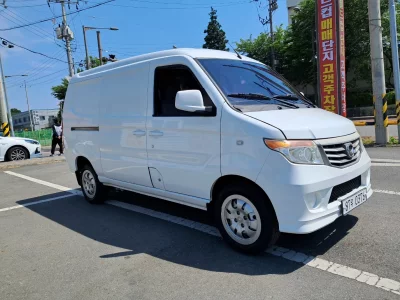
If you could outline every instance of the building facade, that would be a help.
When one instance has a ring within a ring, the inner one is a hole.
[[[292,16],[294,15],[296,11],[295,8],[303,1],[301,0],[286,0],[287,7],[288,13],[288,25],[291,25]]]
[[[30,121],[32,117],[33,129],[37,130],[49,128],[54,124],[53,120],[58,117],[57,116],[59,109],[37,109],[23,112],[13,115],[13,120],[14,130],[16,131],[31,130],[31,123]]]

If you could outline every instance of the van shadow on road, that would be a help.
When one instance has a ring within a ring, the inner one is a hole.
[[[236,273],[253,276],[271,274],[285,274],[290,273],[303,266],[265,253],[254,257],[236,252],[230,248],[220,239],[195,230],[127,210],[107,205],[90,205],[81,197],[73,197],[68,199],[30,206],[26,208],[40,215],[94,241],[119,248],[110,253],[98,253],[93,250],[93,255],[99,259],[111,259],[122,257],[128,259],[132,256],[140,253],[144,253],[163,260],[190,267],[216,272]],[[340,219],[332,225],[311,235],[297,236],[284,234],[278,244],[290,248],[302,248],[304,253],[311,246],[312,251],[317,254],[323,253],[340,241],[357,222],[357,218],[350,216]],[[126,192],[112,194],[110,199],[117,199],[134,204],[144,206],[157,210],[197,221],[209,222],[207,214],[198,210],[156,199]],[[56,193],[48,196],[55,197],[64,193]],[[28,199],[23,202],[32,201],[35,199]]]

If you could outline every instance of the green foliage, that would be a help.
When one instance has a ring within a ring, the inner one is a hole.
[[[278,60],[277,71],[284,75],[288,80],[300,85],[312,84],[315,88],[317,84],[317,74],[316,53],[312,48],[316,49],[315,36],[315,0],[304,0],[299,4],[299,9],[292,18],[292,25],[285,30],[281,28],[276,29],[274,47]],[[368,11],[368,5],[367,0],[345,0],[344,4],[345,8],[345,32],[347,84],[350,89],[356,86],[358,81],[364,81],[371,85],[371,72]],[[240,40],[237,44],[237,50],[244,54],[261,61],[270,64],[271,39],[265,33],[261,33],[257,38],[253,39]],[[388,1],[381,1],[382,21],[382,32],[383,36],[386,76],[386,83],[389,88],[394,85],[390,82],[392,75],[392,68],[390,44],[390,35],[388,5]],[[360,95],[353,103],[358,103],[365,100],[360,99],[366,95]],[[398,12],[397,21],[400,25],[400,16]],[[399,11],[400,4],[396,4]],[[351,76],[348,75],[351,69]]]
[[[211,7],[211,12],[209,13],[210,17],[210,20],[207,29],[203,32],[207,34],[206,35],[204,39],[205,41],[205,45],[204,43],[203,48],[209,49],[222,50],[228,51],[230,50],[226,48],[226,43],[227,45],[228,41],[226,38],[225,32],[222,29],[220,24],[217,20],[217,11],[215,10]]]
[[[348,108],[361,107],[373,106],[373,97],[372,93],[366,92],[357,92],[351,93],[353,92],[347,92],[347,97],[346,99]]]
[[[251,57],[262,62],[266,64],[271,64],[271,45],[273,45],[275,54],[275,59],[279,61],[277,68],[277,72],[283,72],[285,67],[286,59],[285,55],[287,51],[286,40],[286,32],[281,25],[277,29],[274,35],[275,38],[273,44],[270,35],[262,33],[255,39],[250,38],[246,39],[241,39],[240,42],[236,43],[237,47],[236,50],[241,53]]]
[[[392,92],[387,93],[385,97],[387,101],[387,104],[390,105],[396,104],[396,98],[395,91],[390,91]]]
[[[64,78],[63,77],[61,85],[54,86],[50,89],[52,89],[52,93],[51,93],[56,99],[60,100],[64,100],[66,95],[67,88],[69,83],[68,79]]]
[[[391,145],[399,144],[399,139],[395,138],[396,137],[391,136],[389,139],[388,143]]]
[[[11,115],[14,116],[16,114],[18,114],[22,112],[20,110],[15,108],[11,108]]]

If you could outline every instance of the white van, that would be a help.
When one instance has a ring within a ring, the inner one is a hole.
[[[175,49],[135,57],[112,63],[77,74],[70,80],[64,108],[64,127],[66,154],[70,169],[74,172],[87,200],[94,204],[106,199],[109,186],[160,198],[211,212],[224,239],[235,248],[245,252],[258,252],[275,242],[281,232],[304,234],[320,229],[364,202],[371,196],[370,171],[370,159],[352,122],[340,116],[317,108],[278,74],[258,61],[229,52],[199,49]]]

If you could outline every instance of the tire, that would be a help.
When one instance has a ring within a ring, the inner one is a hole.
[[[103,202],[107,197],[108,193],[108,189],[99,181],[96,173],[92,167],[86,164],[80,171],[81,181],[81,186],[83,194],[85,198],[89,203],[94,204],[98,204]]]
[[[19,146],[15,146],[10,149],[7,154],[7,160],[9,161],[13,161],[24,160],[29,158],[29,154],[27,150],[24,148]]]
[[[214,219],[219,230],[224,240],[234,249],[247,254],[258,254],[276,242],[279,237],[279,228],[273,208],[269,200],[263,192],[249,185],[228,186],[220,191],[214,207]]]

